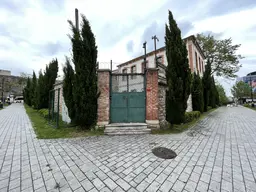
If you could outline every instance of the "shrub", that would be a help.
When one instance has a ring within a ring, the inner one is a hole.
[[[48,113],[49,113],[48,109],[42,109],[38,110],[39,114],[45,118],[48,118]]]
[[[185,122],[187,123],[199,118],[201,114],[200,111],[194,111],[190,112],[186,112],[185,115]]]
[[[213,107],[209,106],[207,107],[207,111],[211,110],[212,108]]]
[[[242,105],[245,107],[250,107],[250,105],[246,103],[247,104]]]

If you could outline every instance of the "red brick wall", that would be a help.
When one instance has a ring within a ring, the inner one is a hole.
[[[156,69],[148,69],[147,71],[147,75],[146,80],[147,78],[146,87],[146,95],[147,99],[146,106],[146,120],[158,120],[158,70]]]
[[[99,124],[103,122],[109,122],[109,109],[110,105],[109,100],[110,86],[109,81],[110,75],[110,71],[108,70],[99,70],[98,73],[98,87],[100,94],[99,98],[98,99],[98,120],[97,120]]]

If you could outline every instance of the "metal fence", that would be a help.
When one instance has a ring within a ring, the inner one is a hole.
[[[56,89],[54,89],[49,92],[49,107],[48,120],[49,124],[56,128],[60,127],[59,126],[60,107],[60,88]]]

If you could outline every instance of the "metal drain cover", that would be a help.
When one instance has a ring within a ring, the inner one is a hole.
[[[160,158],[167,159],[172,159],[176,157],[177,155],[175,152],[167,148],[163,147],[157,147],[153,149],[152,148],[152,153],[156,156]]]

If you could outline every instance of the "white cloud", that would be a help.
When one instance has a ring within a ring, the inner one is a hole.
[[[256,56],[255,48],[256,42],[256,32],[248,32],[252,26],[256,26],[253,18],[256,18],[256,6],[245,10],[220,16],[210,17],[207,13],[212,10],[211,8],[222,1],[207,0],[198,2],[193,2],[193,8],[189,1],[183,0],[178,3],[174,0],[170,1],[166,0],[161,1],[157,0],[124,1],[112,0],[107,1],[97,0],[89,0],[85,1],[77,0],[73,0],[57,1],[56,11],[47,7],[47,2],[44,7],[40,1],[24,0],[22,7],[24,14],[16,14],[14,10],[9,10],[0,3],[0,68],[12,70],[12,73],[17,75],[21,72],[27,72],[32,73],[32,70],[38,71],[45,68],[45,64],[49,63],[54,58],[58,58],[60,65],[60,74],[62,74],[62,65],[65,60],[65,55],[70,56],[70,41],[67,36],[70,32],[69,26],[66,20],[71,19],[74,23],[74,9],[78,8],[80,13],[84,13],[91,23],[92,29],[96,37],[96,41],[98,46],[98,58],[102,68],[109,67],[110,60],[113,60],[113,67],[132,58],[126,47],[127,42],[133,39],[134,47],[134,52],[143,54],[142,41],[147,40],[148,44],[153,43],[152,39],[142,39],[145,29],[155,21],[161,25],[168,21],[168,9],[172,10],[176,19],[180,21],[189,22],[193,23],[194,27],[188,34],[206,31],[211,31],[217,33],[222,33],[224,38],[231,37],[235,43],[243,44],[238,52],[247,57],[247,60],[241,61],[244,67],[240,70],[239,75],[245,75],[254,69],[253,61]],[[227,92],[229,93],[230,83],[224,83]],[[163,37],[159,41],[164,41]]]

